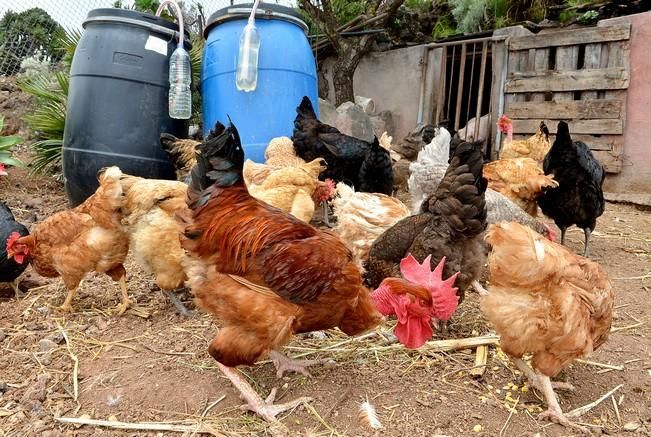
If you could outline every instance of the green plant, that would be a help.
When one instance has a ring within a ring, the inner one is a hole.
[[[432,8],[432,0],[405,0],[404,6],[409,9],[422,12],[426,12]]]
[[[435,39],[439,39],[446,38],[456,33],[454,25],[451,19],[446,15],[440,15],[437,19],[433,27],[432,36]]]
[[[31,114],[25,117],[31,130],[36,134],[39,140],[31,144],[36,156],[32,162],[32,172],[37,173],[52,172],[60,164],[66,113],[66,106],[69,83],[68,71],[63,72],[57,72],[52,75],[40,75],[18,83],[19,87],[24,91],[36,97],[37,103],[35,111]]]
[[[13,135],[14,136],[0,136],[0,163],[14,166],[19,167],[23,167],[24,165],[21,161],[17,159],[12,156],[11,148],[16,145],[20,144],[24,141],[22,137]],[[0,131],[1,133],[4,126],[4,116],[0,114]]]

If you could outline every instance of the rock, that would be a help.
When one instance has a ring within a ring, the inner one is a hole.
[[[335,126],[337,119],[337,109],[333,104],[326,100],[319,98],[320,121],[331,126]]]
[[[48,338],[44,338],[39,341],[39,348],[41,352],[48,352],[57,347],[57,343],[56,343]]]
[[[638,422],[628,422],[623,426],[624,430],[631,432],[635,432],[637,430],[641,427],[641,424]]]
[[[4,341],[4,340],[6,337],[6,332],[5,334],[4,330],[0,329],[0,342]]]
[[[41,208],[43,205],[43,198],[33,197],[27,199],[23,201],[23,204],[29,208],[36,209]]]
[[[36,383],[28,387],[23,396],[21,402],[23,404],[30,404],[30,400],[31,401],[43,402],[46,398],[47,394],[47,387],[48,383],[51,378],[49,374],[42,374],[38,376]]]
[[[356,106],[360,106],[364,113],[369,114],[374,114],[375,112],[375,105],[374,101],[370,98],[365,97],[361,96],[355,96],[354,98]]]
[[[0,393],[4,393],[8,388],[8,386],[6,382],[0,382]]]
[[[372,142],[374,135],[373,126],[369,116],[358,106],[351,102],[345,102],[337,108],[337,118],[335,126],[343,133],[368,142]]]
[[[384,132],[393,132],[393,114],[389,111],[382,111],[369,117],[373,126],[373,130],[375,135],[380,138]]]

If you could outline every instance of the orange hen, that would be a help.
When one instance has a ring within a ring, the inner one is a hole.
[[[28,258],[36,272],[45,277],[61,277],[69,292],[60,308],[65,311],[72,311],[71,303],[75,293],[86,274],[93,271],[105,273],[120,284],[122,295],[122,301],[119,307],[119,314],[125,313],[130,303],[127,294],[125,278],[126,273],[123,264],[128,252],[128,237],[121,225],[123,198],[123,191],[120,182],[121,172],[118,167],[109,167],[99,175],[99,188],[85,202],[73,209],[56,213],[33,227],[30,235],[19,238],[11,238],[7,243],[8,258]]]
[[[192,171],[192,182],[188,189],[188,203],[192,216],[187,218],[184,246],[189,251],[188,278],[199,307],[216,315],[222,327],[209,346],[209,351],[223,372],[242,393],[250,408],[273,423],[277,414],[300,403],[302,399],[282,405],[273,405],[268,401],[263,401],[232,367],[239,365],[251,365],[269,353],[280,374],[288,370],[305,372],[304,363],[287,359],[277,350],[289,341],[292,334],[338,327],[348,335],[359,334],[376,326],[381,320],[381,316],[374,306],[350,251],[336,235],[319,230],[250,196],[244,183],[242,172],[244,157],[237,130],[232,125],[226,129],[219,122],[206,142],[198,146],[197,163]]]
[[[545,175],[543,171],[538,165],[536,161],[530,158],[512,158],[510,159],[501,159],[485,164],[483,168],[483,175],[488,181],[488,187],[499,192],[511,200],[532,216],[536,218],[538,209],[537,200],[548,188],[558,187],[558,183],[554,179],[553,175]]]
[[[611,327],[614,298],[614,293],[606,273],[597,263],[575,254],[564,247],[548,240],[531,229],[515,222],[507,223],[503,222],[490,226],[485,239],[493,247],[488,259],[490,275],[490,290],[482,299],[482,310],[500,336],[501,349],[513,358],[516,364],[529,378],[533,385],[544,393],[549,409],[541,415],[566,426],[574,426],[562,412],[553,391],[554,384],[558,388],[572,388],[569,384],[551,383],[550,378],[556,375],[576,358],[585,357],[602,345],[608,337]],[[527,353],[533,354],[532,365],[534,371],[520,358]]]

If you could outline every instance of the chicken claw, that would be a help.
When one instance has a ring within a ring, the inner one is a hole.
[[[57,307],[60,311],[67,313],[69,313],[73,312],[73,309],[70,303],[67,303],[63,302],[65,303]]]
[[[289,372],[292,371],[311,378],[311,374],[308,372],[307,367],[315,365],[332,363],[332,360],[325,359],[323,360],[297,360],[291,359],[279,352],[272,350],[270,353],[270,357],[277,370],[277,377],[282,378],[285,372]]]
[[[302,397],[286,403],[275,405],[273,404],[277,391],[275,387],[264,401],[248,383],[242,378],[237,370],[217,362],[218,366],[223,373],[240,392],[247,404],[243,406],[244,409],[254,412],[270,423],[282,425],[275,416],[281,413],[293,409],[302,404],[313,400],[309,397]]]
[[[576,423],[572,422],[560,411],[556,411],[549,407],[547,410],[539,414],[538,417],[539,420],[548,419],[553,422],[566,427],[576,429],[584,433],[588,434],[589,432],[586,427],[584,427]]]

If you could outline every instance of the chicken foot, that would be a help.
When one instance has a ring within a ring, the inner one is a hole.
[[[177,290],[172,291],[168,290],[162,290],[163,294],[170,300],[176,309],[179,314],[185,317],[189,318],[193,316],[193,312],[186,307],[185,306],[174,292]]]
[[[236,369],[229,367],[217,362],[218,366],[222,372],[240,392],[247,404],[242,407],[245,409],[254,412],[267,421],[271,423],[279,423],[277,415],[286,411],[291,410],[304,403],[311,402],[313,398],[307,397],[302,397],[289,402],[277,405],[273,404],[277,391],[274,387],[267,398],[263,400],[248,383],[242,377]]]
[[[64,312],[70,313],[73,309],[71,304],[74,297],[78,289],[80,288],[83,281],[80,281],[78,285],[76,287],[72,288],[68,288],[67,294],[63,304],[58,307],[58,309]]]
[[[482,286],[479,282],[479,281],[476,280],[472,282],[472,285],[474,289],[478,294],[483,296],[488,295],[488,290]]]
[[[552,421],[566,427],[571,427],[579,430],[584,433],[588,433],[586,428],[570,421],[563,413],[558,402],[552,383],[549,377],[538,373],[537,378],[540,382],[547,405],[547,410],[540,414],[537,418],[542,419],[547,418]]]
[[[277,370],[277,377],[282,378],[285,372],[289,372],[292,371],[310,377],[312,376],[306,368],[310,366],[330,363],[333,361],[328,359],[314,360],[295,360],[287,357],[278,351],[272,350],[269,355],[273,363]]]

